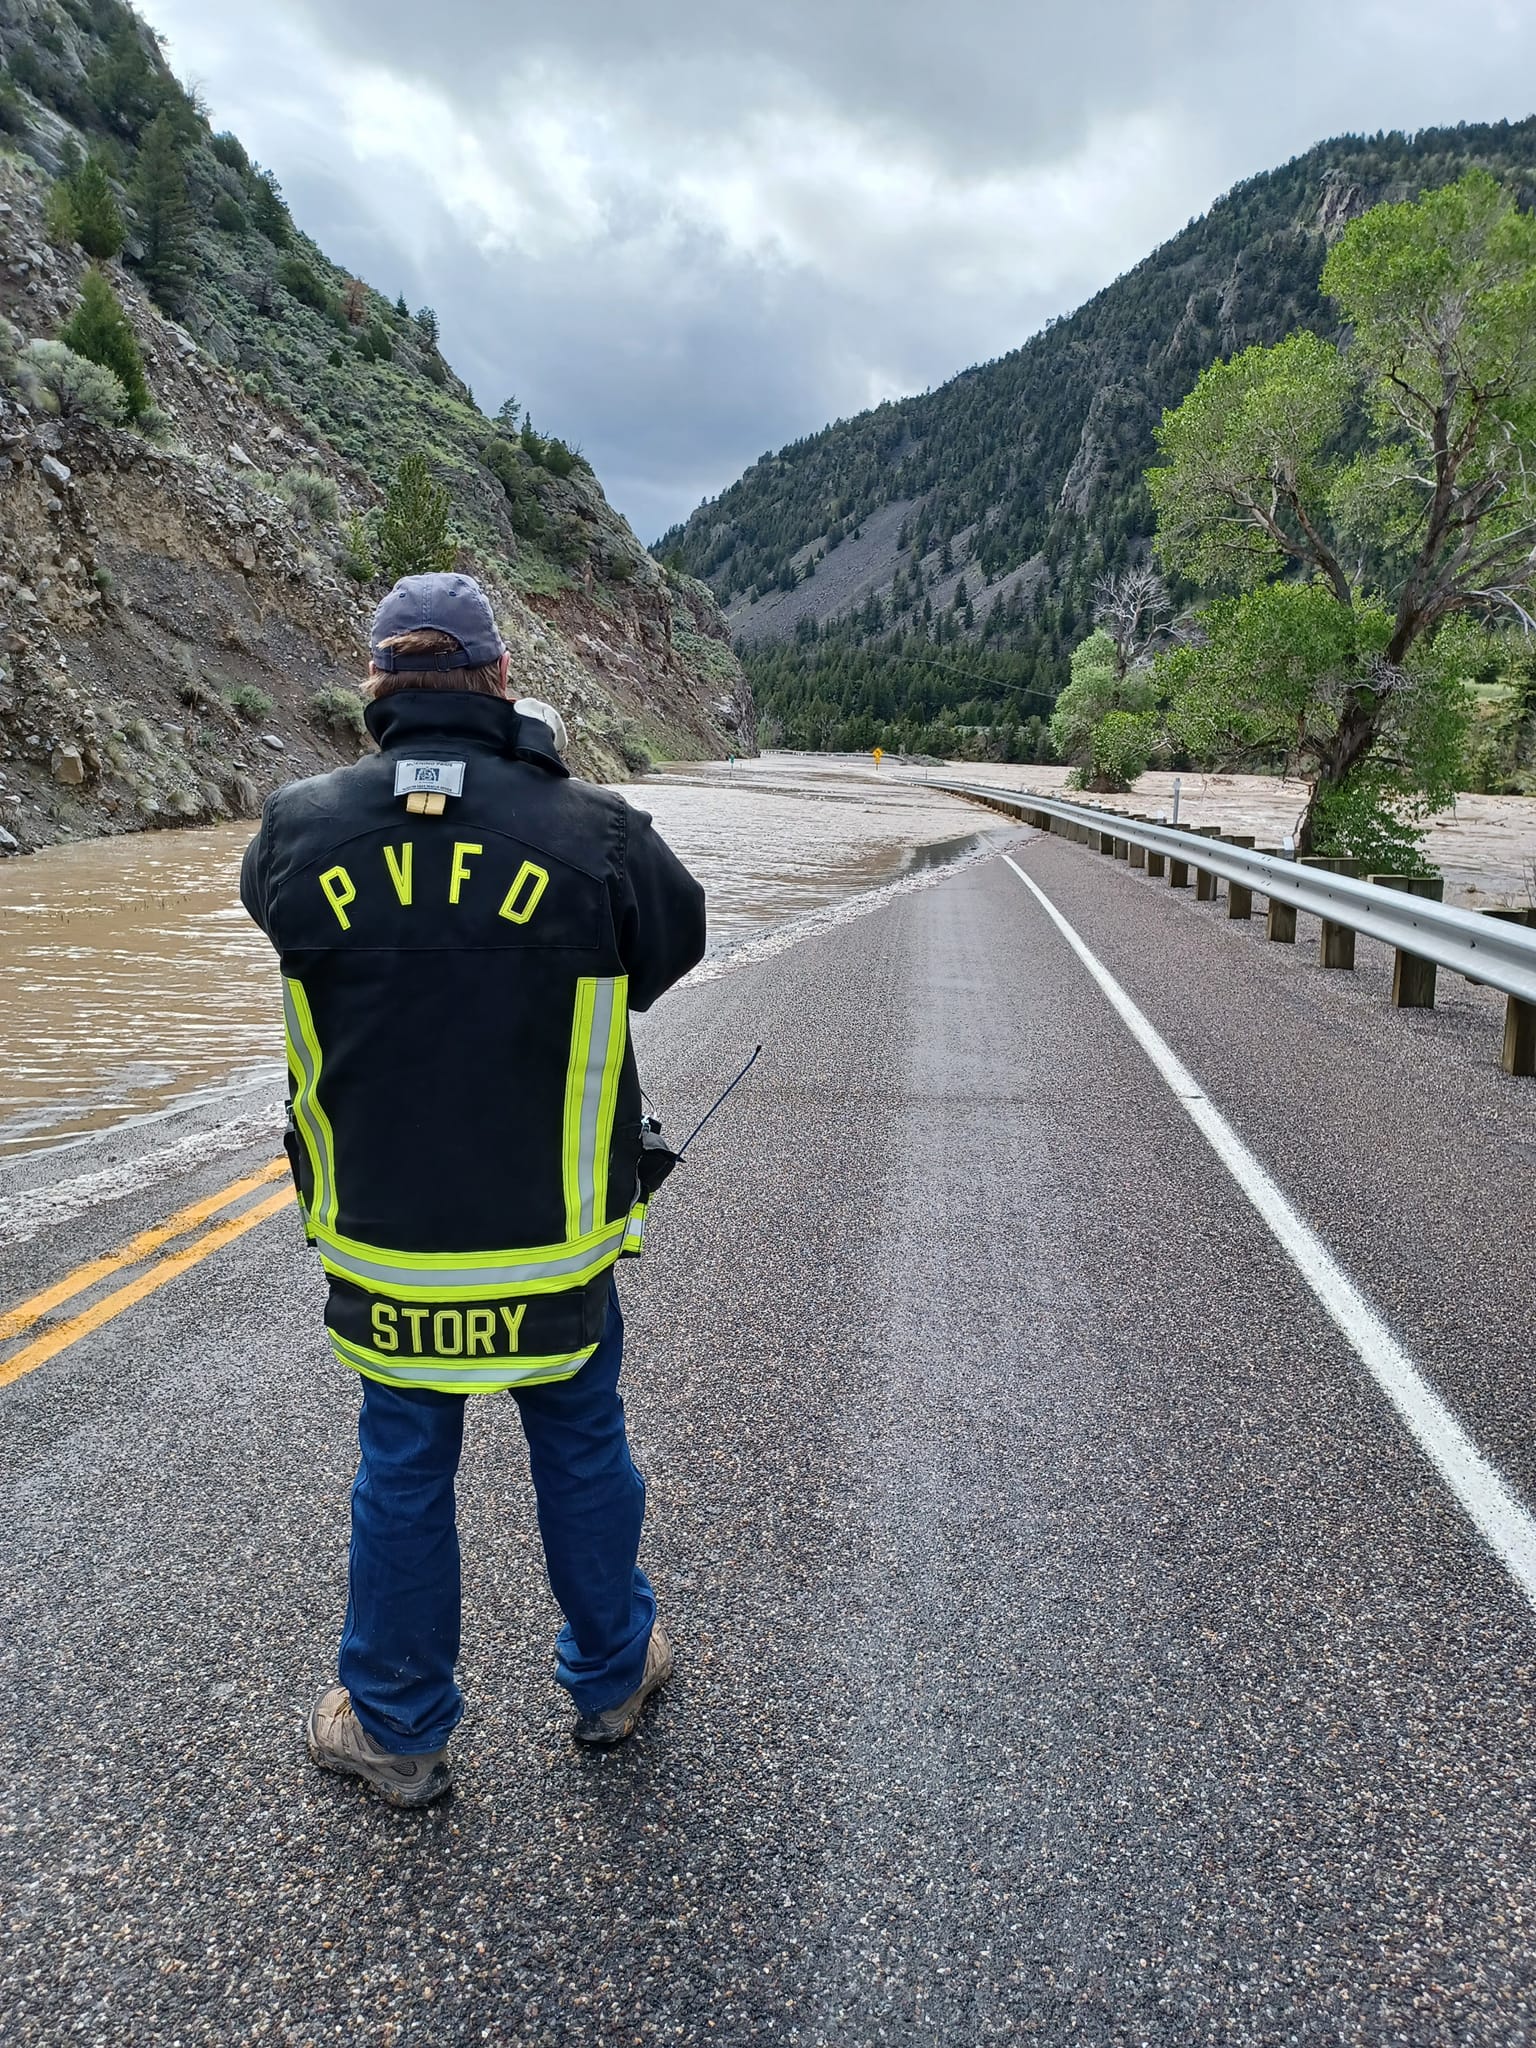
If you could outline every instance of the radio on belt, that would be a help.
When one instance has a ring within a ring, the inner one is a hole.
[[[394,794],[405,798],[407,812],[418,815],[437,816],[443,813],[448,797],[462,796],[466,764],[462,761],[403,759],[396,764]]]

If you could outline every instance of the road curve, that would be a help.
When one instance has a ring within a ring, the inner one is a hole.
[[[422,1815],[398,1816],[303,1763],[297,1715],[330,1668],[343,1592],[355,1388],[323,1350],[317,1273],[285,1206],[0,1388],[0,1510],[5,1562],[0,1668],[0,2038],[9,2043],[790,2043],[1505,2044],[1529,2039],[1536,1952],[1536,1617],[1031,891],[997,858],[776,958],[670,997],[641,1028],[647,1086],[683,1128],[760,1038],[764,1059],[658,1202],[647,1259],[625,1272],[630,1420],[651,1491],[646,1556],[680,1647],[679,1677],[630,1747],[607,1758],[568,1745],[521,1437],[510,1403],[476,1407],[461,1488],[467,1619],[456,1798]],[[1530,1404],[1531,1089],[1498,1073],[1487,999],[1451,986],[1438,1013],[1392,1016],[1374,949],[1344,977],[1073,845],[1021,833],[1013,855],[1182,1060],[1520,1498],[1536,1499]],[[137,1183],[132,1159],[27,1161],[0,1184],[1,1310],[263,1167],[245,1100],[199,1162],[179,1135],[175,1181]],[[5,1358],[124,1284],[114,1271],[0,1348]],[[110,1169],[102,1201],[59,1187]]]

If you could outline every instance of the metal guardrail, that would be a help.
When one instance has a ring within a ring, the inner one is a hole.
[[[1500,991],[1511,1000],[1505,1035],[1505,1069],[1512,1073],[1536,1073],[1536,929],[1482,913],[1465,910],[1369,881],[1119,812],[991,786],[949,782],[932,785],[983,803],[1046,830],[1062,827],[1098,843],[1105,854],[1134,846],[1170,865],[1171,880],[1179,867],[1224,879],[1232,887],[1320,918],[1326,928],[1340,928],[1383,942],[1410,960],[1429,962]]]

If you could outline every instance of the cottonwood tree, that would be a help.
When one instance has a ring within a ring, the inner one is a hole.
[[[1350,333],[1343,349],[1305,332],[1213,366],[1158,430],[1162,463],[1148,474],[1158,518],[1157,553],[1167,568],[1237,596],[1201,613],[1204,642],[1160,659],[1171,730],[1193,748],[1225,733],[1235,751],[1292,762],[1313,784],[1299,849],[1349,853],[1381,836],[1405,809],[1420,816],[1449,800],[1468,712],[1465,636],[1472,620],[1529,614],[1536,577],[1536,223],[1486,171],[1475,171],[1412,204],[1380,206],[1350,225],[1329,256],[1322,278]]]
[[[1137,563],[1098,578],[1094,587],[1093,621],[1108,633],[1114,645],[1117,671],[1122,677],[1147,657],[1151,648],[1168,627],[1173,609],[1165,581],[1151,563]]]
[[[1061,759],[1074,765],[1084,786],[1103,791],[1127,789],[1147,767],[1157,742],[1156,690],[1149,665],[1142,663],[1122,669],[1114,636],[1101,625],[1074,649],[1070,659],[1071,677],[1058,698],[1050,720],[1051,741]]]

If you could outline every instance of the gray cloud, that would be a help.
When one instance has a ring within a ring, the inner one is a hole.
[[[440,312],[448,353],[491,407],[513,389],[546,427],[583,443],[614,499],[648,539],[770,446],[1008,348],[1123,270],[1229,185],[1336,132],[1524,115],[1536,67],[1536,18],[1522,0],[1299,0],[1284,11],[1220,0],[1083,0],[1071,7],[970,0],[939,10],[928,0],[791,0],[748,11],[695,0],[586,0],[560,8],[461,0],[269,0],[259,12],[181,0],[149,0],[178,68],[201,81],[215,114],[279,173],[300,220],[340,261]]]

